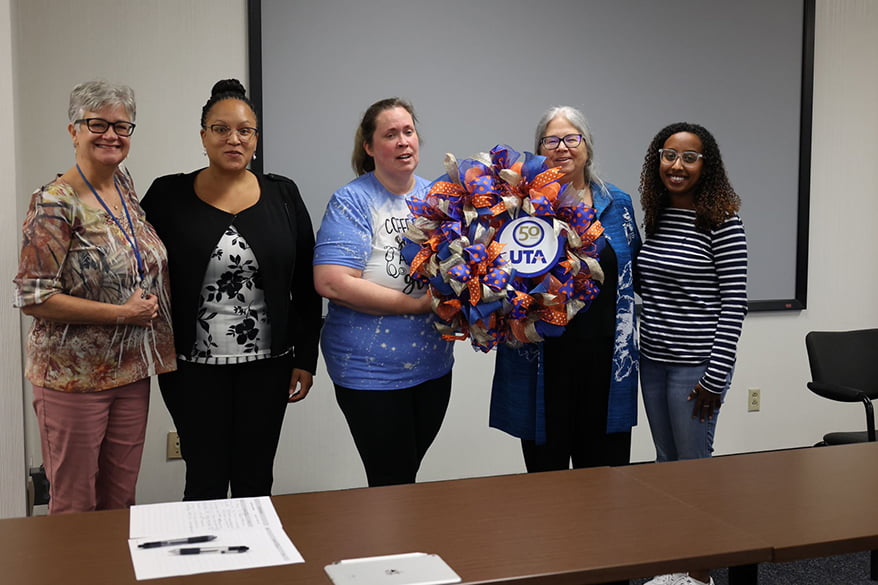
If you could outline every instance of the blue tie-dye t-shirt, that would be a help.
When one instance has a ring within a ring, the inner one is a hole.
[[[367,314],[330,302],[327,316],[321,332],[321,348],[329,374],[334,383],[347,388],[367,390],[387,390],[407,388],[442,376],[449,372],[453,363],[452,342],[443,341],[433,325],[434,314],[378,316]],[[372,173],[367,173],[336,191],[329,202],[318,233],[314,254],[314,265],[333,264],[361,270],[364,279],[418,298],[426,293],[426,286],[411,279],[408,266],[400,254],[402,237],[412,218],[405,202],[407,195],[395,195],[386,190]],[[413,194],[427,190],[429,182],[417,176]]]

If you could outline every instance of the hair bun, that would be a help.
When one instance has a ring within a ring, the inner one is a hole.
[[[244,98],[246,97],[246,92],[244,87],[238,79],[225,79],[217,82],[213,87],[211,93],[211,97],[230,94]]]

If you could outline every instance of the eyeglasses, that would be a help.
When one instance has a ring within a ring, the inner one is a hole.
[[[227,139],[231,134],[233,130],[242,141],[246,142],[259,133],[258,128],[248,127],[243,127],[235,129],[223,124],[213,124],[207,127],[211,132],[215,136],[222,139]]]
[[[111,126],[118,136],[125,137],[129,137],[133,134],[136,124],[124,121],[111,122],[101,118],[87,118],[75,120],[75,124],[85,123],[89,131],[96,134],[105,134]]]
[[[583,137],[582,134],[570,134],[563,137],[563,138],[555,136],[549,136],[543,137],[540,141],[540,145],[547,150],[553,150],[557,149],[562,141],[563,141],[566,147],[571,148],[577,147],[581,142]]]
[[[664,162],[673,163],[679,158],[681,159],[683,164],[690,165],[695,164],[699,159],[703,158],[703,154],[693,151],[685,151],[681,153],[674,149],[669,149],[663,148],[658,150],[659,154]]]

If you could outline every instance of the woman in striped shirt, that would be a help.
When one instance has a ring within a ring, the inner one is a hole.
[[[734,369],[736,350],[746,309],[747,248],[743,226],[739,216],[740,200],[728,181],[717,143],[708,130],[696,124],[676,123],[661,130],[649,146],[642,171],[640,188],[646,239],[637,263],[638,285],[643,304],[640,334],[641,346],[641,388],[659,461],[710,457],[717,415]]]
[[[707,129],[695,124],[677,123],[660,130],[649,146],[643,166],[640,187],[646,239],[636,262],[636,283],[643,302],[640,330],[641,351],[640,364],[641,386],[658,461],[710,457],[719,409],[732,377],[738,340],[746,310],[747,249],[743,225],[738,214],[740,199],[730,185],[716,141]],[[699,585],[713,582],[707,571],[657,576],[648,585]]]

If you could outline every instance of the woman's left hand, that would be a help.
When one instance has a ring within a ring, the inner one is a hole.
[[[294,368],[292,374],[289,387],[288,403],[298,402],[306,397],[313,384],[313,377],[311,373],[305,370]]]
[[[719,410],[721,406],[722,398],[721,394],[714,393],[703,388],[699,382],[688,396],[686,400],[694,401],[692,413],[692,418],[699,418],[701,422],[712,419]]]

